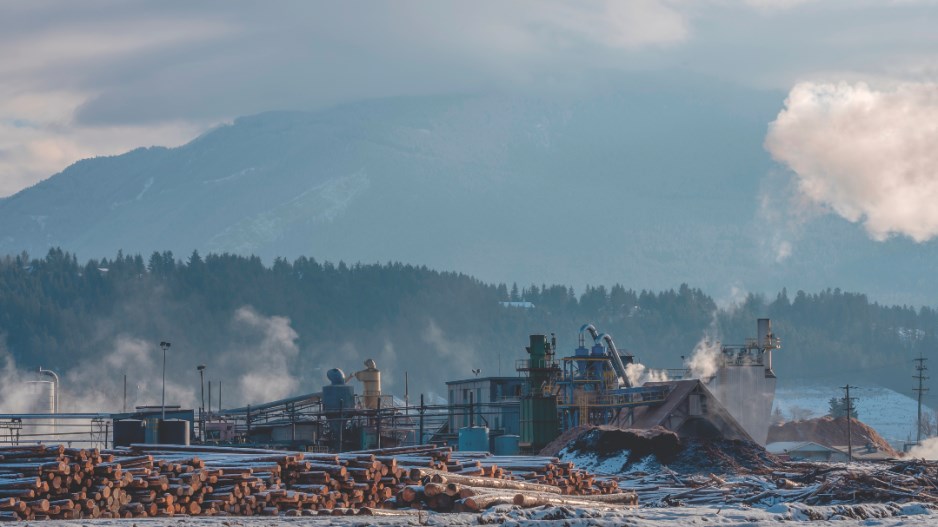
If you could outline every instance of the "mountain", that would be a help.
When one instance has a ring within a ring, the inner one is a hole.
[[[785,201],[771,191],[772,174],[779,171],[762,148],[766,127],[781,107],[784,94],[756,91],[714,81],[649,76],[604,85],[587,95],[473,95],[395,98],[354,103],[314,112],[275,112],[240,118],[177,148],[142,148],[117,156],[83,160],[30,188],[0,201],[0,253],[44,254],[50,247],[60,247],[84,258],[167,249],[184,256],[193,250],[294,258],[302,254],[332,261],[404,261],[470,273],[484,280],[526,283],[625,284],[640,288],[669,288],[688,280],[721,299],[733,291],[814,290],[833,286],[869,292],[873,298],[891,302],[928,303],[938,291],[938,285],[926,277],[937,248],[899,240],[880,243],[868,240],[858,227],[834,218],[817,220],[795,237],[792,256],[777,263],[771,241],[784,222],[766,223],[766,207],[784,213]]]

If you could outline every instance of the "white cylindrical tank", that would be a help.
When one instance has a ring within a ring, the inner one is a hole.
[[[25,384],[29,400],[27,413],[56,414],[56,396],[55,392],[56,388],[56,382],[40,380],[38,381],[27,381]],[[56,434],[56,420],[53,418],[47,422],[43,421],[41,425],[36,422],[38,426],[33,432],[38,433],[48,433],[52,435]]]
[[[51,414],[55,413],[55,383],[51,381],[26,381],[27,391],[31,400],[28,413],[46,413]]]

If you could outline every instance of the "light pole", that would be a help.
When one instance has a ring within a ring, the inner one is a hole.
[[[166,359],[166,350],[171,347],[171,343],[166,341],[161,341],[160,346],[163,352],[162,384],[162,393],[161,402],[162,420],[165,420],[165,381]]]
[[[204,433],[205,421],[204,417],[205,407],[205,394],[204,375],[204,371],[206,367],[204,364],[201,364],[196,367],[200,374],[201,394],[201,405],[199,414],[200,418],[200,435],[203,442],[204,442]]]

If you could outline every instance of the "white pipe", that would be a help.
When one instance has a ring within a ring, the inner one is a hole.
[[[46,375],[52,377],[53,381],[53,413],[58,413],[59,409],[58,399],[59,395],[59,377],[53,370],[43,369],[40,365],[38,372],[41,375]]]

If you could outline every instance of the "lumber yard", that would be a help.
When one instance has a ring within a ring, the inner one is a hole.
[[[447,403],[412,403],[382,392],[379,364],[369,358],[359,372],[330,369],[320,391],[246,407],[186,409],[164,403],[117,414],[57,414],[57,375],[37,393],[49,412],[0,415],[6,426],[0,453],[0,520],[19,520],[238,515],[405,515],[424,510],[440,513],[479,512],[495,506],[605,509],[642,506],[665,507],[704,504],[771,505],[792,502],[820,505],[892,501],[938,506],[938,463],[888,460],[862,466],[795,462],[764,450],[775,387],[771,353],[781,347],[768,319],[759,319],[756,336],[740,345],[719,345],[707,351],[705,367],[693,356],[678,370],[651,370],[589,323],[579,328],[577,348],[562,357],[553,334],[531,334],[515,376],[476,377],[446,382]],[[71,421],[91,424],[87,437],[72,435]],[[35,433],[16,435],[30,426]]]

